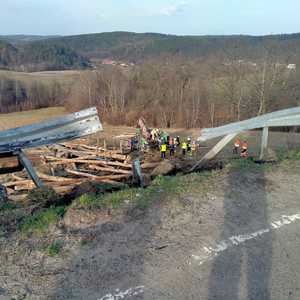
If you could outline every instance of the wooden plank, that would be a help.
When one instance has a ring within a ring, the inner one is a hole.
[[[19,185],[25,185],[32,184],[32,180],[24,179],[25,180],[14,181],[3,183],[3,186],[7,187],[11,187]]]
[[[89,165],[88,168],[93,170],[105,172],[117,174],[125,174],[132,175],[132,172],[131,171],[119,169],[106,167],[101,167],[94,165]]]
[[[142,169],[151,169],[156,167],[161,163],[159,162],[152,162],[147,163],[143,163],[141,166]]]
[[[118,162],[109,161],[95,160],[89,160],[79,159],[81,158],[76,159],[58,158],[46,156],[47,160],[51,161],[52,165],[70,164],[75,163],[81,163],[83,164],[94,165],[113,166],[122,167],[126,169],[130,169],[133,167],[129,164],[126,164]]]
[[[19,150],[17,153],[19,159],[21,164],[22,164],[28,173],[30,177],[36,186],[40,188],[44,186],[43,182],[40,180],[33,167],[30,160],[29,160],[25,154],[22,150]]]
[[[61,150],[79,157],[82,158],[82,156],[86,156],[88,155],[95,158],[111,158],[122,162],[126,159],[126,155],[122,155],[115,152],[117,151],[102,151],[102,150],[98,152],[96,151],[76,150],[70,149],[66,149],[62,150],[61,148]]]
[[[95,181],[113,180],[125,179],[131,177],[128,175],[110,175],[100,176],[87,173],[78,171],[75,171],[70,169],[66,169],[64,170],[71,174],[83,177],[86,177],[91,179]]]
[[[264,127],[262,133],[261,149],[260,156],[260,160],[263,160],[264,156],[268,146],[268,141],[269,129],[268,127]]]
[[[237,133],[233,133],[226,136],[213,147],[206,155],[189,170],[189,172],[193,172],[194,171],[198,168],[202,167],[206,162],[212,159],[229,143],[233,138],[237,136]]]

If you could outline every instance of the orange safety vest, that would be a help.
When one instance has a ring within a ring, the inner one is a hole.
[[[238,148],[239,146],[240,148],[241,143],[240,139],[236,139],[234,143],[234,146]]]

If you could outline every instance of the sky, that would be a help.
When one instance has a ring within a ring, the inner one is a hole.
[[[300,0],[0,0],[0,35],[17,34],[56,35],[69,35],[115,31],[154,32],[182,35],[219,35],[242,34],[259,35],[300,32],[300,20],[299,16],[300,6]]]

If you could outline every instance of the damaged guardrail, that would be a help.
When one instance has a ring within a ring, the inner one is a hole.
[[[15,128],[0,132],[0,155],[5,158],[10,157],[17,156],[19,161],[20,165],[24,167],[35,184],[38,187],[44,186],[42,182],[38,177],[30,161],[23,151],[24,149],[50,145],[78,138],[99,132],[103,130],[103,128],[98,116],[98,112],[96,107],[92,107],[84,110],[48,121],[16,128]]]
[[[268,146],[269,127],[277,127],[300,126],[300,107],[291,108],[277,111],[259,116],[246,120],[238,122],[231,123],[226,125],[214,128],[206,128],[201,130],[201,134],[198,139],[198,141],[205,141],[224,136],[208,153],[189,170],[191,172],[204,165],[208,161],[212,159],[233,139],[240,133],[244,131],[262,128],[262,140],[261,145],[260,160],[263,160],[265,152]]]

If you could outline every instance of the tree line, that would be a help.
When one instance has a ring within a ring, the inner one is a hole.
[[[289,70],[286,65],[280,64],[275,60],[268,57],[259,61],[255,64],[237,60],[233,60],[225,64],[215,60],[203,62],[199,61],[174,58],[166,58],[160,61],[149,61],[128,71],[117,67],[110,67],[83,73],[79,82],[65,102],[66,108],[79,109],[93,105],[98,107],[102,120],[115,125],[134,125],[141,115],[153,126],[194,128],[198,127],[217,126],[229,122],[241,120],[283,108],[300,105],[300,95],[299,72],[295,70]]]
[[[0,112],[4,113],[60,105],[64,105],[70,112],[94,105],[98,107],[102,121],[115,125],[125,125],[134,126],[140,116],[144,117],[151,126],[164,127],[179,127],[190,128],[213,127],[226,123],[241,120],[276,110],[300,105],[300,90],[299,71],[288,69],[286,64],[279,64],[274,57],[267,56],[256,63],[238,60],[233,58],[225,62],[221,59],[191,60],[177,56],[173,57],[166,56],[159,59],[149,60],[142,64],[129,68],[114,66],[99,67],[98,69],[81,72],[80,77],[72,87],[67,89],[58,81],[47,82],[34,80],[27,82],[0,76]]]
[[[37,81],[31,81],[30,83],[15,79],[9,78],[5,76],[0,76],[0,113],[5,113],[42,108],[60,105],[64,102],[62,100],[64,96],[66,96],[65,92],[62,87],[58,82],[54,81],[47,84]]]

